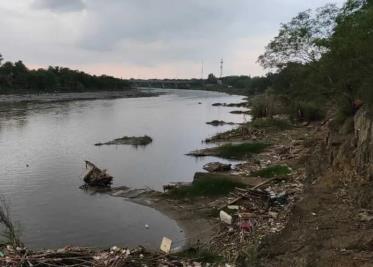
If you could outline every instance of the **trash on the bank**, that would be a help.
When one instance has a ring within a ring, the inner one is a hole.
[[[288,200],[288,196],[286,191],[284,191],[278,194],[276,194],[272,191],[269,192],[270,196],[271,202],[274,203],[281,205],[285,205],[286,204]]]
[[[254,225],[254,224],[250,219],[248,220],[242,221],[239,225],[241,231],[245,231],[249,232],[253,231]]]
[[[268,214],[270,216],[273,218],[277,218],[278,217],[278,213],[276,212],[269,211]]]
[[[170,254],[172,244],[172,240],[166,237],[163,237],[160,248],[160,250],[168,254],[169,252]]]
[[[231,210],[239,210],[239,206],[237,205],[228,205],[227,208]]]
[[[145,224],[145,228],[148,229],[149,229],[149,225],[147,224]]]
[[[232,216],[225,212],[226,211],[221,210],[220,213],[220,220],[225,223],[229,225],[233,224],[232,223]]]

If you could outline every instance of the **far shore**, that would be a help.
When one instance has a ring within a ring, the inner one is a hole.
[[[107,99],[128,98],[147,97],[151,97],[158,96],[162,93],[153,92],[137,89],[129,89],[131,90],[113,91],[102,91],[80,92],[66,92],[44,93],[10,94],[0,94],[0,103],[10,103],[33,102],[38,102],[42,103],[47,102],[58,102],[80,100],[86,100]]]

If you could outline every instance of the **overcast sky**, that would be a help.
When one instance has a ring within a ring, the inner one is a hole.
[[[240,74],[247,75],[263,74],[263,70],[256,63],[256,59],[263,51],[264,46],[276,35],[281,22],[286,22],[299,12],[309,8],[316,8],[330,2],[341,4],[343,0],[180,0],[0,0],[0,52],[7,61],[23,60],[29,68],[46,67],[50,65],[56,65],[79,69],[96,74],[108,74],[125,78],[188,78],[201,76],[201,64],[203,60],[205,76],[211,72],[219,75],[219,59],[224,58],[224,75]]]

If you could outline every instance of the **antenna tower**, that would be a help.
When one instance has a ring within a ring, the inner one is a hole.
[[[220,78],[224,77],[223,76],[223,63],[224,65],[223,57],[220,62]]]

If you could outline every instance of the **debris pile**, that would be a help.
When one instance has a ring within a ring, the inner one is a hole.
[[[89,161],[85,161],[86,165],[87,173],[85,174],[83,179],[86,184],[86,185],[90,186],[101,187],[107,187],[111,185],[112,183],[113,177],[109,175],[105,169],[103,170],[99,169],[96,165]]]
[[[116,266],[124,267],[145,266],[149,267],[168,266],[182,267],[185,266],[202,266],[197,259],[189,260],[173,255],[166,254],[161,252],[151,252],[142,247],[138,247],[133,249],[122,248],[115,246],[108,250],[93,250],[88,248],[74,247],[66,247],[61,249],[40,251],[32,251],[25,248],[14,248],[9,246],[2,248],[0,246],[0,266],[15,267],[21,266],[26,267],[40,266],[41,267],[61,266],[70,267],[74,266],[87,267],[107,267]]]
[[[219,208],[220,212],[219,215],[221,223],[220,230],[213,238],[210,244],[210,248],[214,251],[220,251],[226,259],[234,261],[242,250],[246,248],[250,248],[258,245],[262,239],[270,233],[276,233],[282,230],[285,226],[293,206],[303,191],[303,176],[295,176],[300,173],[295,173],[294,177],[290,180],[288,177],[283,179],[280,177],[269,179],[264,183],[259,184],[255,187],[243,189],[238,187],[230,196],[225,204]]]

